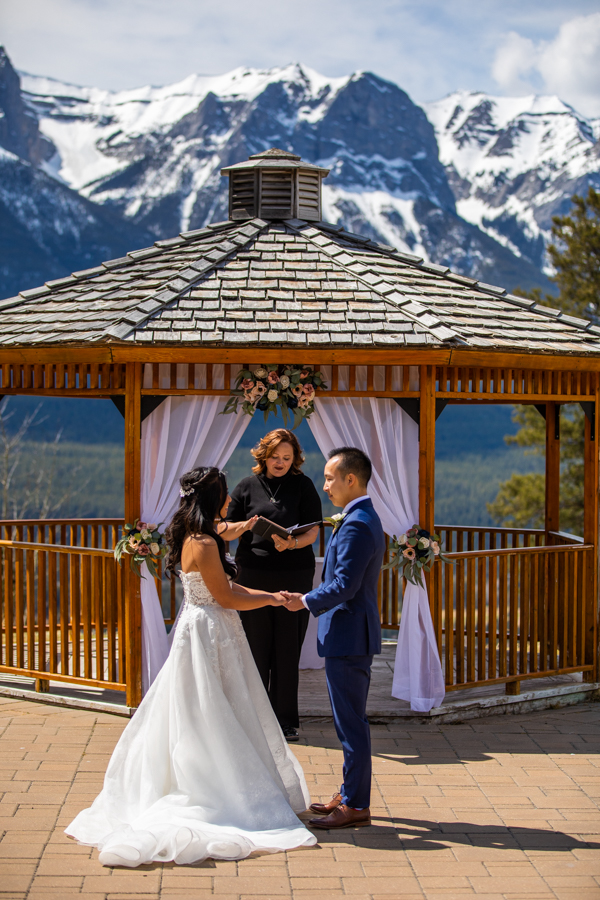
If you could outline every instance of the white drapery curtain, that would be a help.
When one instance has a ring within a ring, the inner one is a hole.
[[[333,448],[341,446],[355,446],[367,453],[373,463],[373,472],[368,491],[386,533],[400,535],[418,521],[418,491],[419,449],[417,425],[392,399],[342,398],[318,398],[308,424],[322,452],[326,457]],[[426,589],[408,583],[404,595],[396,656],[392,696],[409,701],[413,710],[423,712],[440,705],[445,695],[445,686]]]
[[[200,465],[223,467],[233,452],[250,421],[250,417],[242,413],[221,416],[227,397],[197,396],[169,397],[145,419],[142,425],[141,458],[141,519],[147,523],[169,523],[179,504],[179,478],[186,472]],[[142,676],[143,692],[147,691],[168,656],[169,645],[155,580],[146,572],[141,584],[142,620]]]

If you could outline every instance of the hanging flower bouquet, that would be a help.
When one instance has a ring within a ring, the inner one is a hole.
[[[443,562],[453,564],[454,561],[449,559],[443,555],[439,543],[440,539],[438,535],[431,534],[415,525],[398,538],[394,535],[390,542],[391,560],[381,568],[386,569],[396,568],[400,575],[412,584],[424,586],[421,571],[430,571],[434,563],[438,559]]]
[[[273,368],[259,366],[252,370],[244,369],[238,374],[235,388],[231,390],[231,395],[223,411],[224,414],[236,413],[240,403],[244,413],[253,416],[256,410],[262,411],[266,422],[270,413],[277,414],[277,409],[281,409],[284,423],[287,427],[288,417],[290,410],[294,416],[294,429],[305,418],[309,418],[314,411],[314,401],[317,389],[326,387],[322,374],[308,366],[300,368],[284,365]]]
[[[159,531],[160,525],[148,524],[136,518],[133,525],[125,524],[122,536],[114,548],[114,556],[120,566],[123,555],[129,556],[130,566],[136,575],[142,578],[141,565],[145,563],[152,577],[158,577],[157,562],[166,555],[167,549],[163,534]]]

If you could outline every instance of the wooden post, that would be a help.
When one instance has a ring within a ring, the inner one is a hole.
[[[131,522],[140,515],[140,494],[141,486],[140,475],[141,453],[141,407],[142,363],[127,363],[126,368],[125,413],[125,521]],[[128,564],[124,560],[125,596],[126,665],[127,706],[138,707],[142,698],[142,675],[141,606],[140,580],[129,568]]]
[[[560,404],[549,401],[546,405],[546,446],[545,469],[545,536],[546,544],[550,544],[549,532],[560,530],[560,429],[559,419],[560,413]]]
[[[419,445],[419,520],[418,524],[430,532],[434,532],[434,500],[435,476],[435,366],[420,366],[420,422]]]
[[[594,663],[594,670],[583,673],[583,681],[594,682],[598,680],[598,656],[597,633],[598,599],[598,510],[599,468],[598,433],[599,399],[598,376],[596,375],[596,388],[593,407],[594,413],[592,422],[587,414],[585,418],[584,459],[584,543],[593,545],[593,551],[586,551],[587,562],[585,575],[586,587],[584,594],[586,598],[585,625],[585,663]]]

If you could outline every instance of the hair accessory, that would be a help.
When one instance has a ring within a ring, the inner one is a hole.
[[[186,490],[182,487],[180,487],[179,492],[180,497],[185,497],[190,495],[194,492],[195,488],[191,487],[187,490]]]

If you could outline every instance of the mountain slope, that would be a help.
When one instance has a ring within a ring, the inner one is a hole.
[[[348,78],[328,79],[307,68],[297,65],[269,70],[238,69],[218,77],[191,76],[177,85],[120,92],[75,87],[35,76],[21,76],[27,107],[39,117],[40,130],[58,151],[46,167],[87,198],[162,238],[227,217],[227,184],[219,169],[275,145],[295,151],[308,161],[332,168],[323,190],[325,217],[350,229],[417,254],[483,281],[530,286],[545,279],[530,261],[516,259],[513,253],[456,214],[454,197],[444,167],[440,164],[434,130],[423,112],[399,87],[370,73],[359,72]]]
[[[519,258],[528,260],[540,269],[548,266],[545,248],[551,236],[552,216],[568,212],[571,195],[587,193],[589,185],[600,189],[600,122],[587,119],[556,97],[531,97],[514,98],[494,97],[481,93],[456,92],[437,102],[426,105],[425,109],[436,130],[441,160],[446,169],[459,214],[508,248]]]
[[[93,203],[45,171],[56,154],[55,146],[40,132],[36,114],[23,103],[18,77],[4,51],[0,47],[0,296],[5,297],[76,270],[90,267],[100,260],[120,256],[128,250],[147,245],[151,238],[144,229]]]

